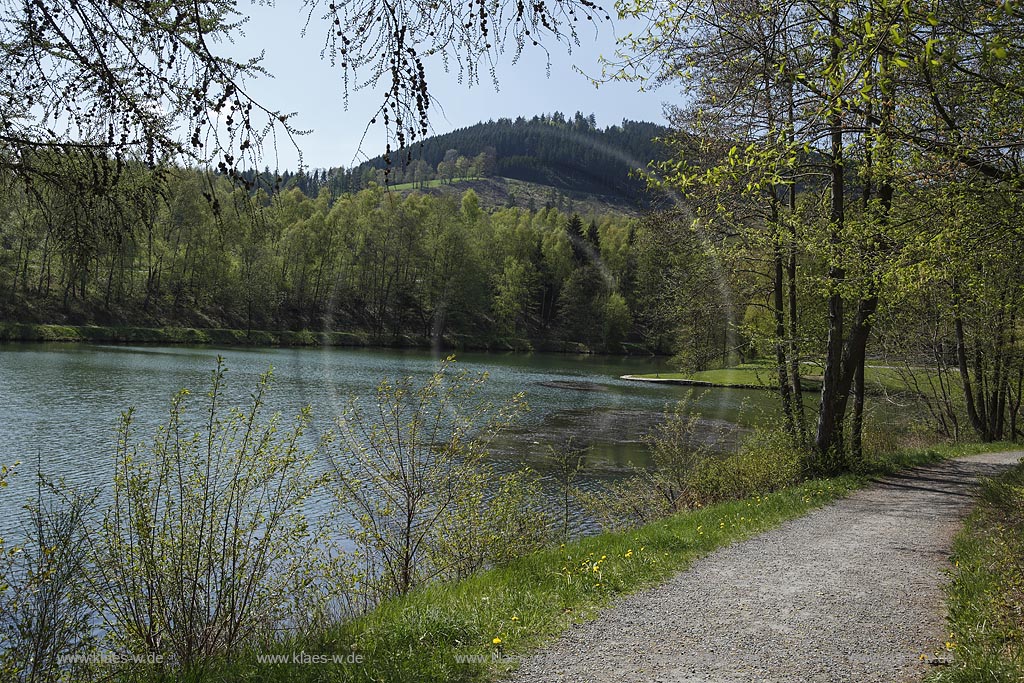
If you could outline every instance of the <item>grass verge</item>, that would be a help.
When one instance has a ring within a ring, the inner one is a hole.
[[[811,480],[775,492],[711,506],[660,520],[626,532],[600,534],[530,554],[502,567],[481,572],[462,582],[426,586],[398,599],[388,601],[369,614],[317,634],[284,642],[269,651],[249,654],[199,680],[276,681],[488,681],[514,668],[514,658],[557,636],[575,622],[593,619],[617,597],[660,583],[716,549],[763,532],[843,496],[869,482],[871,477],[952,457],[1007,448],[1006,444],[967,444],[907,452],[874,460],[863,474]],[[285,661],[267,664],[266,657],[278,657]],[[324,658],[320,663],[302,662],[313,657]]]
[[[429,585],[406,596],[386,602],[373,612],[314,637],[287,642],[271,653],[291,657],[300,652],[328,657],[357,653],[363,657],[360,664],[312,666],[293,662],[271,665],[258,662],[255,654],[219,673],[218,680],[260,681],[271,680],[310,681],[483,681],[514,666],[511,656],[522,654],[564,631],[573,623],[593,618],[617,596],[659,583],[717,548],[762,532],[842,496],[858,486],[860,478],[849,476],[811,481],[772,494],[720,504],[655,522],[627,532],[602,534],[533,553],[505,566],[485,571],[457,583]]]
[[[954,542],[952,581],[948,589],[951,636],[945,647],[953,652],[953,662],[928,679],[931,683],[1016,683],[1024,680],[1024,544],[1024,465],[1019,465],[1002,476],[984,483],[977,507]]]

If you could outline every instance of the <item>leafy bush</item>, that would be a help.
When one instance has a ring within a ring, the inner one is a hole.
[[[777,490],[798,482],[802,474],[803,454],[781,429],[764,429],[756,431],[742,442],[736,454],[722,455],[718,449],[726,438],[725,427],[703,421],[698,413],[691,410],[692,396],[682,400],[648,438],[652,454],[652,468],[637,471],[630,477],[606,486],[598,492],[576,492],[587,510],[607,529],[622,529],[644,523],[688,509]]]
[[[278,628],[293,622],[293,595],[318,581],[326,543],[322,532],[309,526],[302,505],[324,481],[312,472],[314,452],[299,445],[311,417],[308,408],[302,410],[288,429],[282,429],[279,414],[261,421],[270,373],[262,375],[246,411],[221,407],[225,369],[219,359],[207,395],[202,424],[193,429],[187,421],[188,390],[174,396],[167,422],[147,447],[133,445],[133,412],[123,414],[115,459],[113,497],[92,537],[90,593],[113,651],[158,656],[184,670],[201,670],[216,658],[228,657],[246,647],[273,638]]]
[[[548,445],[548,453],[544,459],[550,470],[550,474],[557,484],[561,505],[561,534],[564,539],[568,539],[573,523],[573,516],[572,502],[575,490],[574,482],[585,467],[586,457],[589,451],[589,447],[583,448],[576,447],[571,437],[558,447]]]
[[[77,681],[84,678],[86,667],[85,662],[68,662],[65,658],[90,653],[96,645],[92,626],[96,614],[90,609],[86,588],[88,536],[86,526],[86,516],[93,506],[95,494],[82,495],[66,492],[40,480],[36,501],[26,506],[28,517],[24,538],[18,547],[6,553],[0,540],[0,681]],[[0,467],[0,483],[6,471]]]
[[[413,587],[432,580],[460,577],[479,567],[537,547],[543,530],[551,525],[536,506],[525,475],[499,477],[485,460],[490,442],[526,406],[520,393],[504,406],[494,406],[477,396],[487,376],[454,370],[451,356],[430,378],[418,385],[409,378],[379,384],[375,404],[368,410],[353,399],[340,421],[338,431],[329,437],[336,475],[332,480],[339,503],[352,523],[346,535],[355,540],[366,567],[359,581],[366,591],[366,608],[384,598],[407,593]]]
[[[802,473],[803,453],[793,445],[791,438],[781,430],[763,429],[756,431],[742,443],[738,452],[730,456],[706,459],[697,464],[689,474],[687,481],[692,496],[701,505],[766,493],[786,487],[799,481]]]
[[[482,485],[438,519],[436,533],[428,547],[430,565],[444,569],[440,578],[451,579],[463,579],[486,567],[504,565],[520,556],[534,552],[549,545],[553,538],[551,517],[540,504],[543,493],[538,479],[532,471],[524,470],[498,476],[492,468],[484,464],[481,471]]]
[[[584,507],[607,529],[622,529],[651,521],[691,507],[699,502],[692,484],[693,470],[701,463],[715,457],[714,448],[722,436],[720,431],[702,421],[700,414],[692,410],[694,398],[691,392],[666,415],[666,419],[649,434],[647,440],[652,454],[652,468],[635,470],[632,476],[607,485],[598,492],[576,492]]]

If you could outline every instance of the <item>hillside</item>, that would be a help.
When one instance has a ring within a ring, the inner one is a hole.
[[[390,160],[380,156],[368,161],[359,169],[388,170],[395,182],[408,182],[431,175],[443,179],[471,175],[504,177],[550,187],[563,191],[601,195],[618,198],[635,205],[647,201],[644,181],[632,175],[634,171],[644,169],[651,160],[664,158],[664,149],[653,140],[668,130],[653,123],[628,121],[602,129],[595,126],[593,115],[586,116],[578,112],[569,120],[557,112],[551,115],[490,121],[425,139],[419,146],[394,154]]]
[[[284,187],[297,187],[309,196],[314,196],[326,186],[334,195],[357,191],[373,183],[386,184],[400,190],[417,189],[432,192],[446,192],[446,186],[467,187],[467,181],[489,205],[534,207],[565,206],[578,202],[630,211],[656,204],[659,198],[647,191],[645,181],[636,174],[652,161],[664,159],[666,151],[654,138],[665,135],[669,129],[653,123],[624,120],[621,124],[598,129],[593,115],[586,116],[578,112],[570,119],[557,112],[550,115],[489,121],[424,139],[414,147],[373,158],[354,168],[317,169],[297,175],[285,172],[282,179]]]
[[[553,186],[498,176],[461,179],[456,179],[449,183],[436,180],[420,183],[411,182],[393,185],[391,190],[404,193],[416,191],[424,194],[461,196],[466,190],[472,189],[477,195],[482,206],[486,208],[517,207],[533,211],[545,208],[555,208],[566,214],[577,213],[588,218],[615,213],[632,216],[640,213],[640,205],[637,201],[618,195],[611,195],[557,188]]]

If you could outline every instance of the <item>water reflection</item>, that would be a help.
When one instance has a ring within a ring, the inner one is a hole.
[[[137,439],[146,441],[166,416],[172,394],[184,387],[197,394],[191,407],[197,418],[216,357],[222,354],[228,367],[225,404],[246,405],[260,373],[273,365],[274,379],[267,406],[288,416],[307,403],[313,407],[314,424],[308,438],[311,446],[354,395],[368,401],[381,378],[403,376],[426,377],[438,368],[440,355],[424,351],[356,349],[272,349],[122,346],[69,344],[0,345],[0,463],[22,462],[21,473],[0,496],[0,533],[11,530],[19,516],[19,508],[35,488],[29,473],[35,470],[82,487],[105,487],[110,479],[117,423],[121,412],[134,405]],[[619,375],[668,371],[663,358],[616,358],[550,354],[501,354],[459,353],[459,366],[490,374],[482,397],[498,405],[517,392],[525,392],[531,410],[495,446],[495,456],[509,465],[523,463],[538,466],[548,446],[574,439],[577,446],[591,446],[588,463],[597,467],[589,476],[596,483],[613,471],[647,464],[649,456],[643,437],[661,418],[664,408],[687,394],[685,387],[639,384],[619,379]],[[772,404],[767,393],[720,390],[703,395],[699,406],[706,418],[736,422],[742,408],[753,416]]]

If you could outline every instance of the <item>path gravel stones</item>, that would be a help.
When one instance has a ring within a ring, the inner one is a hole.
[[[951,542],[971,504],[978,478],[994,475],[1018,461],[1024,452],[971,456],[886,479],[839,501],[755,538],[727,547],[701,560],[665,584],[622,599],[594,621],[576,626],[547,648],[522,661],[513,681],[582,683],[623,682],[827,682],[888,683],[916,680],[932,666],[919,657],[943,647],[947,637],[943,589]]]

